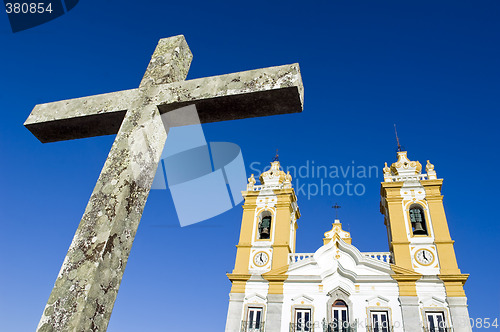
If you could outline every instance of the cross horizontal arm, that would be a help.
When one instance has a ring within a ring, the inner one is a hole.
[[[196,104],[202,123],[299,112],[302,110],[303,98],[303,87],[298,64],[287,65],[177,82],[93,96],[37,105],[24,124],[42,143],[104,135],[116,134],[126,112],[137,99],[146,97],[163,113],[191,104]]]
[[[137,98],[138,93],[138,89],[133,89],[103,94],[36,105],[23,125],[28,129],[43,143],[114,134],[117,133],[123,119],[132,102]]]
[[[217,76],[172,83],[158,86],[157,104],[161,114],[190,104],[195,104],[202,123],[232,120],[255,117],[301,112],[303,107],[303,87],[298,63],[287,65],[247,71]]]

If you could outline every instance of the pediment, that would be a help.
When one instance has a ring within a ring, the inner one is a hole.
[[[305,294],[301,294],[297,296],[292,298],[292,301],[295,302],[301,302],[308,303],[308,304],[312,303],[314,299],[311,297]]]
[[[334,298],[341,299],[348,298],[350,297],[350,293],[346,290],[339,286],[337,287],[327,293],[328,296]]]
[[[390,300],[382,296],[378,295],[379,296],[374,296],[367,299],[366,301],[368,306],[388,306]]]
[[[424,307],[437,307],[441,308],[442,307],[447,307],[445,298],[440,297],[436,296],[430,296],[432,297],[427,297],[422,299],[420,302]]]
[[[368,257],[363,254],[354,246],[346,242],[337,236],[332,239],[332,241],[321,247],[315,252],[314,257],[318,264],[322,265],[333,260],[337,261],[340,265],[358,275],[366,273],[370,270],[375,274],[387,274],[385,275],[393,274],[389,263]]]
[[[246,301],[249,303],[259,303],[266,302],[266,296],[263,295],[258,293],[251,293],[245,297],[245,301]]]
[[[350,282],[366,281],[395,281],[391,276],[398,272],[407,275],[409,272],[396,266],[393,271],[390,263],[369,257],[362,253],[354,246],[346,242],[337,235],[331,241],[321,247],[309,258],[292,263],[288,266],[286,271],[280,271],[280,273],[287,274],[290,280],[297,280],[315,278],[321,280],[325,280],[333,278],[337,275],[342,278],[350,280]],[[412,273],[419,278],[420,274]],[[279,272],[275,270],[273,274]]]

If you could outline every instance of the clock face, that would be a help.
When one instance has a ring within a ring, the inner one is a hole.
[[[415,253],[415,257],[416,261],[422,265],[429,265],[433,263],[434,261],[434,254],[430,251],[426,249],[420,249]]]
[[[262,251],[255,254],[255,255],[253,260],[255,264],[256,265],[260,267],[266,265],[269,260],[269,257],[267,253]]]

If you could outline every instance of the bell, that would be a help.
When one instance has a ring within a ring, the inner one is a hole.
[[[423,227],[421,222],[416,222],[414,225],[415,228],[414,229],[413,234],[418,235],[426,235],[427,233]]]
[[[270,235],[269,232],[269,228],[263,228],[261,234],[261,238],[264,239],[268,239]]]

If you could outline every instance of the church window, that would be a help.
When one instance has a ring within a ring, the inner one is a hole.
[[[244,327],[243,331],[250,332],[258,332],[263,331],[262,313],[263,309],[262,307],[249,307],[248,310],[247,320],[244,323]]]
[[[295,312],[295,321],[294,325],[295,329],[292,331],[299,332],[307,332],[312,331],[311,313],[311,309],[296,309]]]
[[[329,329],[331,332],[338,331],[349,331],[348,308],[345,302],[341,300],[336,300],[332,306],[332,321],[330,324]]]
[[[389,325],[388,312],[386,311],[371,311],[371,327],[370,331],[375,332],[389,332],[393,329],[390,329]]]
[[[423,208],[419,205],[415,204],[410,207],[409,212],[410,219],[411,223],[412,231],[414,235],[428,235],[427,228],[425,220],[424,212]]]
[[[447,331],[446,325],[443,312],[426,312],[427,330],[429,332],[443,332]]]

